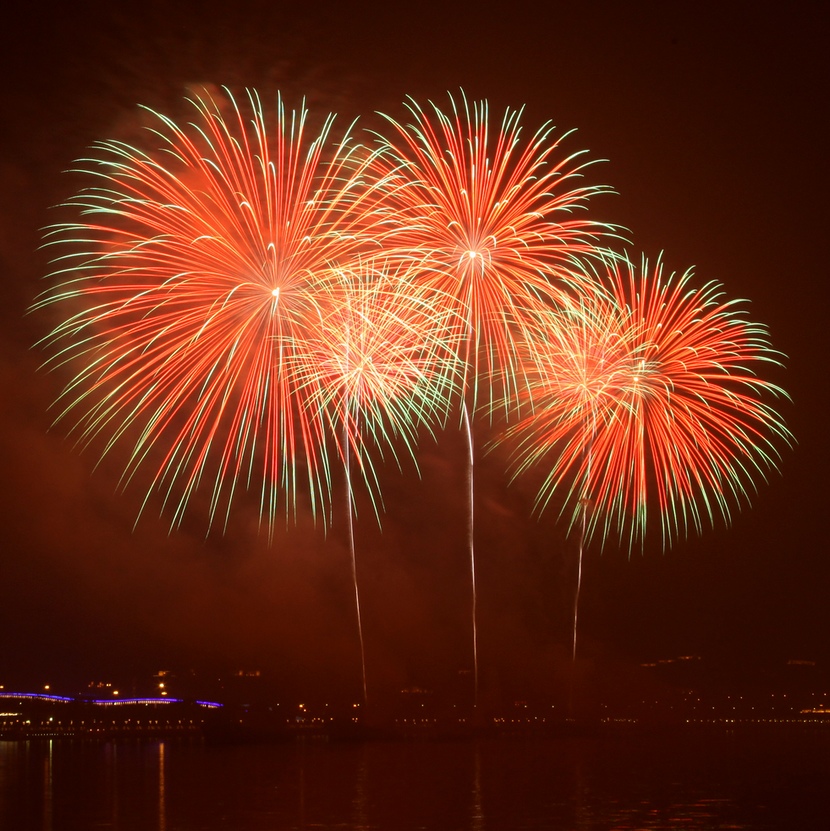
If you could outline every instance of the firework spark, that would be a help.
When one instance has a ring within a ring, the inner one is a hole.
[[[295,512],[298,494],[306,494],[315,516],[327,502],[330,487],[322,421],[304,406],[310,362],[304,345],[326,312],[319,303],[333,266],[347,262],[367,245],[372,214],[362,178],[371,156],[352,145],[348,130],[338,141],[330,141],[333,116],[326,118],[318,135],[307,135],[307,110],[288,110],[278,97],[275,121],[268,118],[256,93],[240,104],[231,96],[193,98],[194,120],[181,126],[159,113],[146,151],[113,140],[98,145],[79,170],[92,183],[66,204],[76,218],[48,229],[47,244],[58,252],[49,288],[34,306],[50,308],[62,318],[45,341],[52,352],[50,366],[67,368],[72,376],[61,395],[58,420],[69,422],[81,446],[103,440],[103,455],[120,443],[130,450],[123,478],[126,485],[143,467],[151,470],[149,494],[158,489],[177,526],[197,492],[209,494],[211,524],[224,525],[238,490],[257,488],[261,520],[270,528],[281,506],[288,516]]]

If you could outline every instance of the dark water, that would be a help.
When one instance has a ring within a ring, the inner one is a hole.
[[[830,729],[780,729],[751,731],[688,730],[666,733],[637,733],[553,739],[338,743],[309,740],[262,746],[214,747],[184,740],[103,742],[63,741],[0,742],[0,830],[5,831],[103,829],[150,831],[325,829],[435,829],[787,829],[828,831],[830,822]]]

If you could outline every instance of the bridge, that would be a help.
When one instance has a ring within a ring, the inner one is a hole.
[[[72,697],[45,693],[0,691],[0,739],[79,737],[107,738],[125,736],[159,736],[201,734],[205,725],[205,711],[217,711],[224,707],[220,702],[184,699],[164,696],[154,697],[116,697],[100,699],[82,696]]]

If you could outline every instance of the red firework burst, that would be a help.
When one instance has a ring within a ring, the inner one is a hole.
[[[305,347],[311,333],[318,331],[333,267],[348,262],[367,245],[373,218],[361,180],[370,157],[351,145],[348,133],[330,142],[333,116],[326,118],[319,134],[307,136],[307,110],[290,111],[278,98],[275,121],[269,120],[255,92],[242,105],[230,96],[193,98],[194,119],[181,127],[161,114],[145,150],[112,141],[99,144],[80,170],[93,183],[67,203],[77,218],[49,229],[47,244],[59,250],[50,288],[35,305],[54,308],[63,318],[46,340],[53,353],[50,364],[67,366],[74,374],[62,393],[60,419],[68,420],[84,446],[103,436],[105,454],[117,443],[128,447],[125,482],[146,466],[151,473],[150,491],[160,489],[177,525],[196,491],[209,493],[211,522],[225,522],[235,492],[253,485],[259,489],[260,515],[269,526],[283,502],[288,513],[295,509],[297,493],[306,493],[314,512],[326,501],[329,489],[322,420],[306,406],[308,373],[315,369]]]
[[[511,444],[516,474],[540,465],[545,473],[536,504],[543,509],[560,491],[572,526],[579,523],[587,538],[597,531],[604,540],[613,530],[630,545],[645,535],[650,508],[659,516],[664,542],[721,517],[728,521],[731,508],[746,501],[755,475],[763,476],[778,463],[777,445],[790,442],[790,434],[770,402],[785,395],[781,389],[755,375],[759,366],[779,362],[780,355],[771,349],[765,328],[746,319],[741,303],[725,301],[720,285],[712,282],[699,289],[692,286],[692,273],[664,275],[660,261],[651,273],[645,261],[639,273],[630,263],[613,262],[600,278],[609,293],[591,294],[565,312],[547,315],[526,351],[528,359],[526,402],[533,412],[508,429],[504,438]]]
[[[575,258],[596,254],[598,240],[612,229],[580,214],[590,198],[607,189],[584,184],[581,177],[588,164],[579,153],[564,156],[551,124],[545,124],[526,141],[521,135],[521,111],[507,110],[499,130],[491,130],[487,102],[469,102],[462,94],[459,102],[451,97],[449,113],[433,104],[427,112],[412,100],[408,105],[413,121],[405,125],[388,117],[393,135],[382,138],[375,168],[384,178],[384,209],[390,217],[390,235],[386,245],[419,261],[418,282],[440,291],[466,325],[473,388],[499,368],[504,396],[514,397],[520,365],[514,346],[516,329],[523,326],[527,311],[558,300],[566,282],[581,279],[582,271],[575,267]]]

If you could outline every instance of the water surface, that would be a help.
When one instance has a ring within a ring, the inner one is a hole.
[[[199,740],[141,740],[110,742],[71,740],[0,742],[0,828],[4,831],[70,831],[96,829],[123,831],[180,831],[318,829],[424,829],[432,831],[503,829],[785,829],[826,831],[830,826],[827,797],[830,768],[830,729],[709,730],[689,729],[652,733],[632,732],[583,737],[425,742],[332,742],[309,740],[266,745],[212,747]]]

